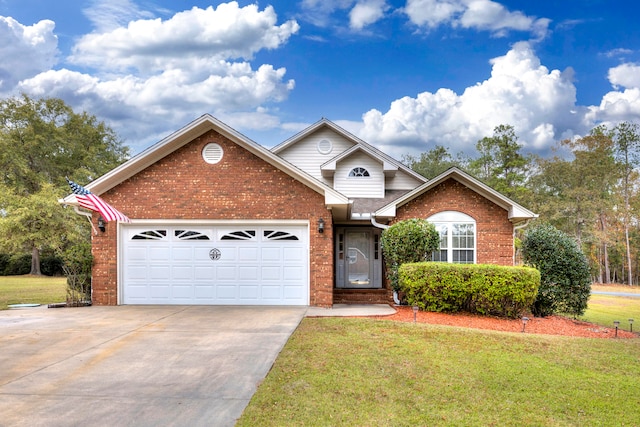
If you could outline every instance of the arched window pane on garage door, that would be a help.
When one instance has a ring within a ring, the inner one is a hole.
[[[256,234],[256,230],[236,230],[238,231],[233,231],[223,234],[220,238],[220,240],[255,240]]]
[[[142,231],[137,233],[132,236],[131,240],[162,240],[166,238],[167,234],[167,230],[148,230]]]
[[[264,230],[263,233],[265,240],[291,240],[295,241],[299,240],[296,235],[286,231],[272,230]]]
[[[176,237],[180,240],[210,240],[209,236],[208,236],[202,232],[193,230],[174,230],[175,237]]]
[[[473,218],[463,213],[455,211],[444,211],[427,218],[428,221],[434,224],[440,235],[440,250],[433,253],[433,260],[437,261],[455,263],[475,263],[476,253],[476,223]]]

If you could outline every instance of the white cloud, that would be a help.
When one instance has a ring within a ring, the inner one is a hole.
[[[640,122],[640,65],[634,64],[623,64],[609,69],[608,78],[615,90],[605,94],[598,106],[590,106],[586,119],[589,123],[600,123],[609,126],[614,125],[622,121],[636,122]],[[617,90],[621,87],[625,87],[624,91]]]
[[[589,107],[589,113],[586,118],[592,123],[614,124],[623,121],[640,122],[640,87],[626,89],[622,92],[618,91],[609,92],[604,95],[599,106],[593,106]]]
[[[608,73],[608,79],[615,89],[621,86],[627,88],[640,88],[640,65],[627,63],[610,69]]]
[[[384,18],[386,13],[390,8],[386,0],[303,0],[300,4],[301,12],[300,19],[319,27],[327,27],[331,26],[339,28],[343,25],[344,14],[348,14],[350,30],[359,31],[370,25],[371,25]]]
[[[154,17],[152,12],[142,10],[134,3],[130,0],[93,0],[89,6],[83,10],[84,14],[92,23],[98,32],[107,32],[122,26],[126,26],[128,22],[139,19],[145,19]]]
[[[11,88],[36,96],[49,96],[63,99],[75,108],[80,108],[103,119],[120,134],[135,142],[134,151],[150,142],[149,137],[173,130],[206,112],[229,119],[231,125],[237,124],[246,129],[261,129],[267,126],[275,126],[275,116],[264,111],[262,107],[271,103],[283,101],[294,88],[296,82],[285,79],[286,69],[263,63],[255,67],[239,58],[250,58],[260,50],[278,48],[299,30],[298,24],[293,19],[279,26],[273,7],[268,7],[261,11],[254,4],[241,8],[234,2],[204,9],[195,8],[176,14],[168,20],[157,19],[132,21],[126,26],[99,33],[88,34],[78,40],[69,63],[95,68],[96,73],[87,74],[67,69],[51,70],[49,63],[29,75],[25,75]]]
[[[255,53],[263,49],[275,49],[287,41],[289,37],[297,32],[299,27],[296,21],[290,20],[279,26],[276,25],[277,16],[272,6],[268,6],[261,12],[255,4],[240,8],[236,2],[220,4],[216,9],[210,6],[206,9],[196,8],[175,14],[172,18],[165,21],[160,19],[132,21],[126,27],[120,27],[109,32],[88,34],[81,38],[74,47],[70,62],[81,65],[118,71],[134,68],[140,71],[149,72],[170,68],[178,68],[185,58],[202,57],[225,59],[251,59]]]
[[[167,129],[176,128],[207,111],[217,115],[230,115],[235,112],[254,109],[265,103],[282,101],[294,87],[294,81],[283,81],[286,69],[275,69],[266,63],[254,71],[248,63],[232,63],[220,61],[211,65],[214,72],[204,79],[193,79],[189,72],[181,69],[168,70],[148,78],[141,78],[131,75],[105,80],[65,69],[56,71],[52,70],[21,82],[19,89],[35,96],[49,96],[61,98],[74,105],[78,105],[98,116],[111,120],[115,130],[122,134],[143,133],[146,128],[164,122]],[[244,121],[248,128],[259,128],[265,125],[261,122]]]
[[[609,58],[618,57],[626,57],[626,56],[634,53],[634,51],[630,49],[626,48],[616,48],[603,53],[605,54],[604,55]]]
[[[420,27],[425,26],[429,28],[434,28],[442,24],[449,23],[453,21],[455,17],[460,15],[465,9],[464,5],[460,1],[456,0],[442,1],[444,0],[408,0],[404,10],[412,23]]]
[[[511,12],[499,3],[489,0],[408,0],[404,10],[411,22],[419,27],[424,27],[428,29],[433,29],[441,25],[450,25],[454,27],[470,28],[481,30],[491,31],[495,36],[501,36],[510,30],[531,32],[538,38],[544,37],[547,31],[550,20],[545,18],[537,19],[526,15],[519,11]]]
[[[350,27],[356,30],[360,30],[367,26],[372,24],[383,18],[386,10],[390,7],[386,4],[386,0],[359,0],[350,13]]]
[[[334,19],[332,17],[336,11],[342,11],[351,9],[356,0],[304,0],[299,4],[302,11],[300,18],[317,26],[322,27],[326,27],[333,23]]]
[[[54,34],[55,25],[53,21],[43,20],[30,26],[23,25],[11,17],[0,17],[0,59],[0,92],[8,92],[22,79],[31,77],[41,72],[49,69],[55,64],[58,53],[57,46],[58,39]]]
[[[514,45],[506,55],[493,59],[491,77],[486,80],[468,88],[460,95],[444,87],[434,93],[424,92],[414,97],[406,97],[392,102],[388,111],[384,113],[374,109],[363,114],[364,127],[359,133],[360,137],[397,156],[411,152],[426,151],[435,144],[449,146],[452,152],[473,150],[477,141],[483,137],[492,134],[495,126],[502,124],[512,124],[528,150],[539,151],[545,150],[561,137],[584,132],[590,128],[584,120],[584,110],[576,106],[576,89],[573,83],[573,73],[570,69],[564,72],[557,70],[550,71],[540,63],[529,43],[521,42]]]

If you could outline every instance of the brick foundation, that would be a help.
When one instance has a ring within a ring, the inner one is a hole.
[[[393,303],[393,294],[391,290],[385,289],[346,289],[334,288],[333,293],[333,304],[389,304]]]

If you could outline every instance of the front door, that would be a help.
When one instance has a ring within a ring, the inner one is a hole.
[[[379,242],[380,230],[375,228],[367,227],[353,227],[349,228],[337,228],[336,239],[336,286],[340,288],[382,288],[381,276],[382,275],[380,246]]]

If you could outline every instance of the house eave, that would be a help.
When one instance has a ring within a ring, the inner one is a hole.
[[[165,157],[210,130],[214,130],[253,154],[277,168],[325,197],[325,203],[329,206],[348,204],[348,198],[340,193],[304,172],[282,158],[210,115],[205,114],[112,170],[85,186],[90,191],[95,194],[100,195],[111,189]],[[62,200],[70,205],[75,200],[75,196],[69,195]]]
[[[331,177],[336,163],[357,150],[361,150],[382,163],[384,172],[387,177],[393,177],[400,169],[420,182],[426,183],[427,179],[400,162],[337,125],[326,118],[322,119],[278,145],[270,149],[272,153],[277,154],[298,142],[323,127],[326,127],[341,135],[353,143],[354,146],[342,153],[321,166],[322,175],[327,178]]]
[[[421,186],[408,193],[391,203],[377,210],[373,215],[377,218],[381,218],[390,219],[395,217],[398,208],[425,193],[446,180],[451,178],[459,182],[507,211],[509,220],[514,223],[525,221],[529,219],[533,219],[538,217],[538,215],[527,209],[459,169],[454,167],[449,169]]]

